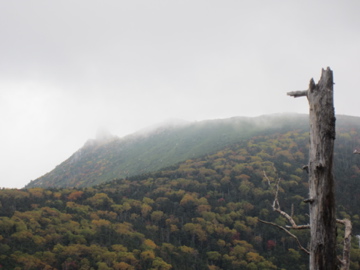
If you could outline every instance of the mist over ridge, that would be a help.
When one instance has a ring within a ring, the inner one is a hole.
[[[180,120],[169,120],[159,124],[120,138],[104,131],[99,132],[98,139],[89,140],[77,151],[53,170],[29,183],[26,187],[78,187],[91,186],[116,179],[155,171],[182,161],[211,153],[231,144],[247,139],[253,136],[271,132],[279,132],[290,129],[308,130],[308,116],[303,114],[282,114],[265,115],[256,117],[234,117],[223,119],[206,120],[197,122],[188,122]]]

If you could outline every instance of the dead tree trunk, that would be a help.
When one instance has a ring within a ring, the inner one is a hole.
[[[333,155],[335,135],[335,118],[333,102],[333,75],[331,69],[322,70],[321,77],[317,85],[312,78],[308,90],[292,92],[287,94],[294,97],[307,96],[310,109],[310,144],[308,169],[309,177],[309,193],[310,197],[308,201],[310,204],[310,229],[311,233],[310,248],[310,270],[336,270],[336,229],[335,206],[334,183],[332,168],[333,166]]]

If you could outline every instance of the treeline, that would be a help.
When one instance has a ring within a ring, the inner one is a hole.
[[[99,186],[80,189],[49,189],[35,188],[20,190],[4,189],[0,191],[0,264],[3,269],[147,269],[293,269],[308,269],[308,257],[299,250],[295,241],[274,227],[259,223],[258,218],[284,225],[286,221],[270,209],[274,195],[273,184],[281,178],[280,203],[283,209],[292,215],[298,224],[308,224],[308,206],[302,202],[308,196],[307,174],[300,168],[307,163],[308,132],[300,130],[290,132],[259,136],[233,145],[203,158],[188,160],[158,172],[114,181]],[[352,218],[354,235],[359,234],[360,222],[358,214],[360,169],[352,152],[354,145],[360,143],[358,130],[341,130],[338,135],[335,157],[336,176],[342,180],[337,183],[338,218]],[[358,242],[354,238],[353,243],[351,269],[359,269],[360,253]],[[308,231],[294,231],[304,246],[307,246]],[[342,229],[338,228],[339,251],[341,247]]]

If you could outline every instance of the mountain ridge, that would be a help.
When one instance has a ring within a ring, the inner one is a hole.
[[[198,122],[189,122],[185,123],[160,125],[155,128],[146,129],[121,138],[114,136],[107,135],[105,140],[89,140],[77,151],[53,170],[29,183],[25,188],[38,187],[86,187],[110,181],[114,179],[127,177],[155,171],[182,161],[211,153],[229,145],[262,133],[277,132],[288,129],[308,130],[308,114],[274,114],[255,117],[234,117],[223,119],[206,120]],[[343,116],[338,116],[339,118],[360,123],[360,118]]]

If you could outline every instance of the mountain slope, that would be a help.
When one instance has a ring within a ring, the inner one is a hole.
[[[228,145],[250,137],[256,134],[261,134],[265,132],[273,132],[300,127],[306,129],[308,119],[306,115],[290,115],[280,114],[253,118],[239,117],[217,120],[211,120],[179,125],[166,125],[145,133],[138,133],[122,138],[111,137],[104,141],[98,140],[89,141],[68,159],[59,165],[52,171],[29,183],[26,187],[81,187],[90,186],[108,181],[117,178],[127,177],[157,170],[185,160],[216,151]]]
[[[308,162],[308,130],[299,127],[294,129],[286,128],[282,131],[264,132],[232,144],[198,158],[189,159],[159,171],[111,181],[89,188],[58,188],[50,189],[34,188],[22,190],[0,190],[0,239],[1,263],[5,269],[76,269],[171,269],[175,270],[200,269],[218,270],[223,269],[283,269],[300,270],[307,269],[308,255],[299,250],[296,241],[278,228],[259,223],[258,218],[283,225],[287,221],[272,210],[275,183],[280,177],[279,202],[282,209],[291,214],[298,224],[308,224],[308,205],[302,201],[308,197],[308,175],[300,168]],[[352,153],[355,146],[360,146],[360,127],[358,118],[338,116],[337,135],[334,159],[334,169],[338,218],[351,218],[353,225],[353,234],[358,236],[360,228],[359,208],[360,200],[360,156]],[[360,253],[358,242],[354,237],[352,243],[351,270],[359,269]],[[308,230],[294,231],[304,247],[308,244]],[[340,254],[343,227],[338,225],[338,254]]]
[[[253,118],[237,117],[226,119],[205,121],[179,125],[171,125],[161,126],[154,130],[134,134],[123,138],[109,137],[105,140],[93,140],[88,142],[68,159],[59,165],[52,171],[29,183],[26,187],[84,187],[106,182],[116,178],[128,177],[158,170],[176,163],[216,151],[226,146],[257,135],[295,129],[308,130],[308,115],[292,115],[280,114]],[[346,126],[359,126],[360,118],[344,116],[338,116],[337,127]]]

